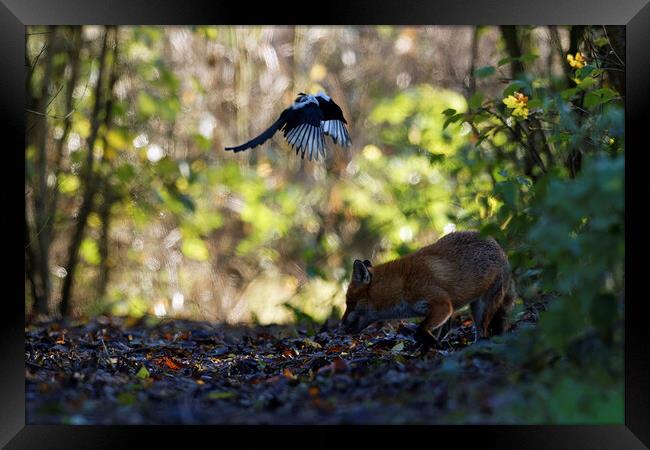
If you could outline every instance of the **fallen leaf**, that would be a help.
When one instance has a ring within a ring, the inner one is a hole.
[[[287,368],[285,368],[283,372],[283,375],[287,378],[291,380],[294,380],[298,378]]]
[[[222,392],[216,391],[212,391],[214,392],[211,392],[206,396],[210,399],[225,399],[232,398],[236,396],[236,393],[231,391],[220,391]]]
[[[320,344],[309,338],[305,338],[304,340],[303,338],[303,342],[309,346],[316,349],[321,349],[322,347]]]
[[[334,373],[339,372],[347,370],[348,366],[346,362],[342,359],[337,357],[338,358],[333,359],[331,366],[333,374]]]
[[[393,353],[397,353],[403,351],[404,347],[404,342],[400,341],[391,348],[391,352]]]
[[[165,357],[163,359],[164,366],[165,365],[169,368],[175,370],[177,370],[181,368],[181,366],[173,361],[171,358]]]
[[[137,377],[142,379],[146,379],[150,377],[150,373],[149,372],[144,365],[143,365],[137,373],[136,375]]]

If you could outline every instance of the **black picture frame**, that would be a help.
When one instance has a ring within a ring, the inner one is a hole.
[[[14,237],[20,232],[24,199],[17,186],[22,173],[15,168],[24,167],[24,57],[26,25],[139,24],[177,25],[198,24],[337,24],[456,25],[460,24],[501,25],[597,24],[626,25],[626,139],[634,162],[647,139],[642,132],[648,121],[650,82],[650,5],[647,0],[565,2],[561,0],[454,0],[425,2],[416,0],[350,1],[343,3],[269,2],[261,3],[188,0],[181,2],[170,0],[0,0],[1,107],[0,114],[6,130],[2,139],[6,169],[1,179],[5,202],[3,206],[6,243],[14,244],[17,257],[21,239]],[[132,434],[142,434],[148,448],[163,444],[163,448],[182,445],[188,435],[176,433],[179,429],[190,430],[193,437],[206,437],[214,445],[225,445],[225,431],[248,448],[257,439],[264,445],[275,442],[280,445],[312,445],[320,440],[331,445],[348,444],[319,427],[292,429],[290,438],[296,443],[284,443],[286,427],[251,430],[245,427],[209,427],[45,426],[25,425],[24,304],[19,296],[24,290],[19,266],[6,254],[3,286],[18,286],[18,293],[1,296],[4,302],[1,316],[0,421],[0,443],[7,448],[93,448],[140,447]],[[352,435],[362,432],[386,443],[386,432],[400,431],[396,445],[413,445],[412,434],[419,430],[432,445],[439,445],[443,436],[455,446],[466,445],[505,449],[634,449],[650,447],[650,348],[644,326],[643,301],[646,294],[627,295],[625,337],[625,426],[487,426],[361,427],[350,430]],[[629,262],[636,256],[643,257],[643,220],[627,219],[626,238],[634,233],[634,247],[629,245],[626,254],[627,271],[636,269]],[[632,187],[632,183],[641,179],[642,163],[626,165],[626,203],[631,198],[645,200],[644,194]],[[628,278],[626,291],[637,285]]]

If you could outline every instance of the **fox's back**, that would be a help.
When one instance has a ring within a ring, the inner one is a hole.
[[[508,268],[507,258],[503,250],[493,238],[483,237],[477,232],[466,231],[447,234],[433,244],[423,248],[413,254],[412,264],[416,267],[426,268],[422,276],[426,278],[430,277],[430,281],[420,280],[413,280],[413,282],[431,282],[446,289],[452,296],[454,300],[460,303],[474,298],[484,292],[503,271]]]

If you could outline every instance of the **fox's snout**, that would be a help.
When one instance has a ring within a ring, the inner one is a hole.
[[[350,334],[358,333],[367,327],[370,321],[366,320],[359,312],[355,311],[346,312],[340,322],[339,329],[346,333],[352,333]]]

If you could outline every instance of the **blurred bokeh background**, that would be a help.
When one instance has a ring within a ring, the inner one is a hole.
[[[294,320],[297,310],[317,320],[340,315],[351,264],[354,258],[370,258],[375,264],[406,254],[454,229],[484,229],[499,236],[512,256],[524,299],[539,294],[540,258],[522,257],[523,233],[516,240],[505,233],[518,222],[508,211],[527,212],[528,186],[550,171],[561,180],[575,178],[587,148],[581,144],[598,141],[593,153],[622,154],[623,144],[621,91],[620,29],[613,27],[401,27],[383,26],[361,27],[102,27],[31,27],[26,30],[27,95],[26,178],[26,311],[31,315],[91,316],[101,314],[171,317],[268,324]],[[306,162],[295,156],[279,134],[263,146],[237,155],[222,150],[225,146],[239,144],[263,131],[299,93],[324,90],[343,108],[354,145],[345,150],[329,142],[326,162]],[[570,103],[599,88],[596,118],[581,119],[584,103],[568,112],[552,99]],[[500,101],[518,90],[530,96],[531,118],[517,116]],[[584,86],[575,71],[600,58],[601,63]],[[588,57],[581,66],[566,59],[581,50]],[[528,153],[541,139],[548,143]]]

